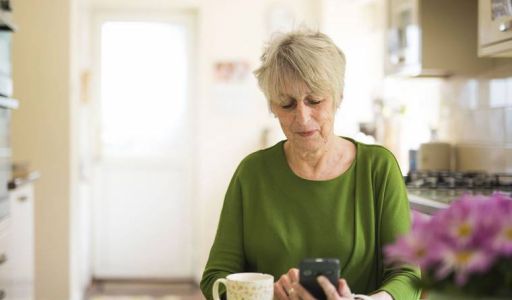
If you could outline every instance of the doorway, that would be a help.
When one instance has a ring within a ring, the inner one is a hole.
[[[190,102],[192,39],[192,29],[190,17],[162,18],[148,18],[143,19],[136,17],[102,17],[97,26],[96,68],[98,76],[96,113],[97,117],[96,154],[92,187],[93,195],[93,277],[104,279],[164,279],[191,278],[193,274],[193,229],[191,185],[191,124]]]

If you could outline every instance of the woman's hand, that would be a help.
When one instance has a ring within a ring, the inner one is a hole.
[[[294,284],[298,284],[299,280],[299,271],[297,268],[293,268],[288,271],[288,273],[281,276],[278,281],[274,283],[274,298],[279,300],[298,299],[297,297],[293,298],[295,290]]]
[[[287,274],[283,274],[280,278],[274,285],[274,298],[281,300],[286,300],[290,299],[295,300],[316,300],[304,287],[299,284],[299,270],[295,268],[291,268]],[[323,276],[319,276],[317,280],[324,291],[328,300],[350,300],[354,299],[348,285],[344,279],[340,279],[338,283],[338,287],[333,286],[327,278]]]

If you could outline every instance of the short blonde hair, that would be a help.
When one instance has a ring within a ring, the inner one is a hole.
[[[267,45],[261,57],[261,66],[254,73],[261,89],[267,98],[268,104],[279,103],[280,95],[285,86],[296,86],[302,82],[307,85],[313,94],[324,95],[328,92],[332,97],[337,108],[341,102],[344,85],[345,63],[345,55],[333,42],[328,36],[320,32],[306,29],[302,29],[274,36]]]

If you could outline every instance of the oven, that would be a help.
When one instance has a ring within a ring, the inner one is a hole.
[[[11,13],[10,4],[8,0],[0,0],[0,96],[11,97],[13,90],[12,76],[11,57],[11,44],[12,34],[15,29],[15,27],[11,19]]]
[[[12,32],[5,28],[0,28],[0,95],[8,97],[12,95],[13,88],[12,87],[12,82],[11,59],[11,38]]]

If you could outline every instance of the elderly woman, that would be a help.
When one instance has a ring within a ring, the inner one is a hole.
[[[408,266],[396,267],[385,266],[383,258],[383,246],[394,241],[397,235],[407,232],[410,226],[409,208],[406,191],[398,164],[391,152],[380,146],[363,144],[349,138],[336,136],[333,131],[334,117],[343,95],[345,56],[325,34],[301,30],[284,34],[272,40],[261,57],[262,64],[255,74],[268,101],[271,112],[277,117],[287,139],[269,148],[250,154],[240,164],[234,174],[226,194],[215,240],[201,282],[201,289],[208,299],[212,298],[211,291],[214,281],[231,273],[242,272],[259,272],[271,274],[278,280],[274,286],[274,296],[278,299],[312,299],[311,295],[298,283],[298,270],[294,268],[306,257],[332,257],[340,259],[341,271],[339,285],[335,287],[322,276],[319,281],[329,299],[354,299],[351,292],[370,295],[372,299],[409,300],[418,298],[420,292],[415,284],[419,278],[418,270]]]

